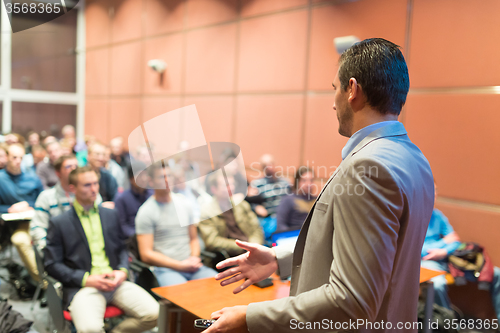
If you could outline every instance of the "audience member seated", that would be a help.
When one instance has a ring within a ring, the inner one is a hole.
[[[172,183],[171,172],[168,167],[164,168],[155,164],[148,168],[152,181],[152,185],[155,189],[154,194],[140,207],[136,217],[136,230],[138,246],[141,260],[148,264],[155,266],[155,274],[161,286],[173,285],[182,283],[191,280],[215,276],[217,272],[207,267],[202,265],[200,257],[200,246],[196,227],[193,223],[192,209],[187,199],[180,194],[172,193],[167,182]]]
[[[57,141],[57,138],[51,135],[47,136],[42,140],[42,142],[43,146],[47,147],[47,146],[50,142]]]
[[[179,193],[185,196],[191,204],[193,211],[193,219],[197,224],[200,220],[200,208],[202,204],[206,202],[211,201],[212,197],[207,193],[203,190],[201,186],[196,186],[196,189],[189,186],[194,183],[192,182],[187,183],[186,180],[184,170],[183,168],[177,165],[172,169],[172,173],[175,181],[173,188],[174,193]]]
[[[76,136],[75,128],[71,125],[66,125],[61,129],[62,139],[64,140],[68,140],[72,145],[72,153],[76,154],[81,151],[86,149],[87,148],[85,142],[82,141],[77,139]]]
[[[38,277],[38,271],[33,250],[30,245],[32,240],[41,251],[45,246],[47,230],[49,223],[49,218],[57,215],[70,208],[70,198],[72,200],[72,196],[65,192],[62,186],[67,190],[68,178],[69,173],[77,166],[75,156],[64,156],[58,159],[62,165],[56,164],[57,173],[61,178],[61,183],[57,183],[55,187],[42,191],[36,200],[35,205],[35,214],[33,218],[29,223],[31,240],[27,239],[26,235],[18,233],[17,238],[23,235],[23,256],[25,259],[26,267],[32,276]],[[66,168],[61,171],[62,166]]]
[[[8,145],[4,143],[0,143],[0,170],[4,169],[6,167],[8,159],[8,155],[7,151],[8,149]]]
[[[227,185],[223,175],[219,173],[215,173],[210,176],[209,183],[213,195],[213,199],[202,207],[201,216],[201,221],[198,227],[206,247],[207,251],[225,251],[231,256],[235,256],[245,252],[233,241],[236,239],[253,243],[263,244],[264,240],[263,232],[257,217],[247,202],[243,201],[234,207],[229,199],[234,189],[234,181],[233,177],[227,177]]]
[[[105,147],[105,169],[114,177],[117,182],[118,188],[118,192],[123,192],[123,190],[128,189],[130,185],[127,180],[124,171],[121,166],[112,159],[111,158],[111,151],[109,147]]]
[[[4,139],[5,143],[9,145],[16,143],[17,143],[21,144],[24,148],[25,144],[25,138],[19,134],[15,133],[10,133],[6,135],[5,134]]]
[[[125,171],[130,163],[130,154],[126,151],[125,150],[123,144],[123,138],[121,137],[116,137],[111,140],[110,143],[111,154],[111,158],[122,167]]]
[[[277,231],[282,231],[292,229],[300,229],[313,205],[316,198],[312,192],[314,184],[314,178],[312,169],[302,166],[296,170],[294,185],[294,193],[287,196],[283,197],[277,211]]]
[[[46,150],[40,145],[35,145],[29,148],[31,148],[31,153],[25,154],[21,163],[21,169],[25,172],[36,172],[36,168],[38,164],[44,160],[47,154]]]
[[[48,154],[48,160],[41,162],[37,165],[36,172],[42,183],[45,189],[53,187],[58,181],[54,165],[57,159],[62,155],[62,151],[60,145],[57,141],[51,141],[46,145],[46,149]],[[70,155],[69,153],[65,155]]]
[[[448,258],[461,244],[458,236],[443,213],[435,208],[433,211],[421,252],[422,259],[421,264],[422,267],[449,272],[448,263]],[[431,279],[434,285],[435,295],[435,303],[446,308],[450,309],[450,301],[448,295],[448,291],[447,282],[445,276],[441,275]],[[492,282],[490,284],[490,292],[493,304],[498,319],[500,322],[500,268],[494,267]],[[467,272],[464,277],[471,281],[477,281],[471,272]]]
[[[134,157],[135,160],[140,161],[146,164],[146,165],[150,165],[151,164],[151,160],[150,149],[145,145],[141,145],[136,148],[136,149]],[[154,147],[151,147],[151,153],[153,153]]]
[[[30,131],[27,135],[28,142],[28,146],[26,148],[26,154],[28,154],[32,153],[32,147],[36,145],[40,145],[40,138],[39,134],[33,131]]]
[[[246,178],[240,171],[240,169],[244,169],[244,165],[242,168],[241,167],[238,162],[236,153],[230,148],[226,148],[228,149],[223,150],[219,157],[214,157],[214,161],[217,158],[216,169],[224,168],[226,175],[234,177],[234,190],[233,195],[240,193],[246,196],[248,188],[248,182]],[[205,184],[206,190],[209,195],[212,195],[210,188],[209,181],[209,177],[205,177]],[[263,201],[258,199],[257,198],[256,202],[260,203]]]
[[[108,208],[114,208],[114,203],[112,202],[115,198],[118,191],[118,186],[116,181],[112,175],[104,168],[105,164],[105,149],[106,149],[104,145],[98,142],[91,144],[88,148],[88,165],[98,174],[99,178],[99,190],[103,201],[108,203],[104,205]]]
[[[44,147],[40,145],[37,144],[37,145],[32,146],[32,153],[31,153],[33,157],[33,167],[32,165],[33,171],[36,171],[36,169],[41,162],[43,162],[47,155],[47,153]]]
[[[117,196],[115,200],[115,209],[118,215],[118,218],[123,238],[127,239],[135,234],[135,219],[138,211],[142,204],[152,195],[153,190],[139,186],[135,180],[133,169],[142,170],[146,169],[146,165],[139,161],[133,161],[127,168],[130,185],[130,188]],[[138,184],[149,184],[149,178],[147,173],[144,171],[138,175]]]
[[[248,199],[255,203],[255,197],[261,199],[261,204],[253,204],[252,207],[256,213],[261,218],[260,222],[264,229],[266,239],[269,239],[270,235],[276,230],[277,223],[276,218],[277,209],[280,203],[281,199],[289,193],[290,184],[287,179],[278,177],[278,173],[275,166],[274,156],[266,154],[261,157],[261,166],[264,176],[251,182],[250,186],[254,191],[249,191],[249,196],[255,196]]]
[[[0,213],[17,213],[32,210],[36,199],[43,189],[42,184],[34,172],[22,172],[21,167],[21,161],[26,149],[19,143],[14,143],[9,146],[7,151],[8,155],[8,161],[5,169],[0,170]],[[12,236],[11,241],[17,249],[23,262],[30,272],[37,272],[31,247],[31,239],[29,235],[29,222],[19,223],[19,226]],[[32,273],[32,277],[38,281],[38,275]]]
[[[35,203],[35,214],[30,223],[30,233],[34,244],[41,250],[45,247],[46,243],[47,230],[49,226],[49,219],[54,217],[70,209],[75,195],[70,191],[69,182],[69,176],[70,172],[78,167],[76,156],[72,155],[64,155],[58,158],[54,164],[55,172],[58,178],[58,182],[52,188],[44,190],[38,197]],[[99,194],[96,201],[99,205],[102,201]]]
[[[69,188],[76,196],[71,209],[51,219],[47,237],[47,244],[44,250],[44,262],[48,274],[61,282],[63,286],[63,296],[64,306],[68,306],[77,332],[104,332],[104,313],[107,304],[112,304],[123,310],[128,317],[114,328],[114,332],[140,332],[153,328],[156,324],[160,306],[149,293],[132,282],[127,281],[128,256],[125,247],[116,230],[119,228],[117,215],[113,210],[97,205],[96,201],[99,190],[98,174],[90,167],[81,167],[72,171],[69,176]]]
[[[73,149],[74,147],[75,141],[72,139],[66,139],[64,138],[60,140],[61,152],[62,155],[74,154],[75,153]]]
[[[41,146],[38,133],[30,131],[27,136],[28,138],[28,142],[25,146],[25,154],[22,161],[21,167],[23,171],[36,171],[36,167],[38,163],[42,161],[45,157],[46,153],[45,149]]]

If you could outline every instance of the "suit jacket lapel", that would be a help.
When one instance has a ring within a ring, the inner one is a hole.
[[[84,230],[80,220],[73,206],[70,208],[72,209],[73,217],[73,223],[78,233],[82,239],[88,251],[89,256],[90,258],[90,250],[87,238]]]
[[[311,219],[317,202],[321,196],[325,189],[335,177],[342,169],[343,164],[345,165],[350,156],[343,160],[329,179],[322,189],[320,193],[316,199],[307,216],[305,221],[302,226],[295,246],[294,253],[293,265],[295,266],[301,264],[307,234]]]
[[[357,145],[352,151],[340,164],[322,189],[311,209],[302,226],[295,246],[294,253],[293,266],[300,265],[302,261],[303,252],[305,247],[305,242],[312,215],[317,202],[326,188],[336,176],[343,169],[343,166],[349,165],[348,161],[352,156],[372,141],[384,137],[391,136],[408,135],[402,123],[397,123],[391,124],[380,128],[372,132]]]

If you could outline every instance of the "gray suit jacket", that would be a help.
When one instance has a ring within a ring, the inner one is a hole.
[[[292,274],[290,297],[269,302],[250,304],[247,311],[247,322],[250,332],[283,332],[298,331],[300,327],[311,328],[307,331],[352,331],[367,332],[372,331],[369,325],[354,326],[362,320],[372,322],[374,327],[384,322],[382,331],[393,332],[403,331],[416,333],[416,329],[397,329],[398,322],[416,322],[419,284],[420,252],[432,212],[434,200],[433,179],[429,163],[418,148],[409,139],[403,125],[399,123],[392,123],[376,130],[363,139],[342,162],[323,189],[302,227],[292,258],[291,253],[276,248],[280,275]]]

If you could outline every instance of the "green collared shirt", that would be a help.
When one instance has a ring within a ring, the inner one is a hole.
[[[105,251],[105,246],[103,232],[98,207],[95,202],[94,205],[89,211],[85,211],[79,202],[75,199],[73,206],[78,216],[84,230],[89,245],[91,256],[91,272],[86,272],[82,280],[82,287],[84,287],[89,275],[95,275],[109,273],[113,271]],[[128,271],[124,268],[119,269],[126,272]]]

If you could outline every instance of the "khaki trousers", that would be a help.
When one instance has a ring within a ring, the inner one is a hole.
[[[127,318],[112,330],[112,333],[139,333],[150,329],[156,326],[159,313],[159,304],[151,295],[142,288],[133,283],[125,280],[114,292],[102,292],[92,287],[85,287],[79,290],[75,295],[69,306],[69,310],[78,333],[104,333],[104,314],[107,304],[111,304],[121,309],[126,314]]]

